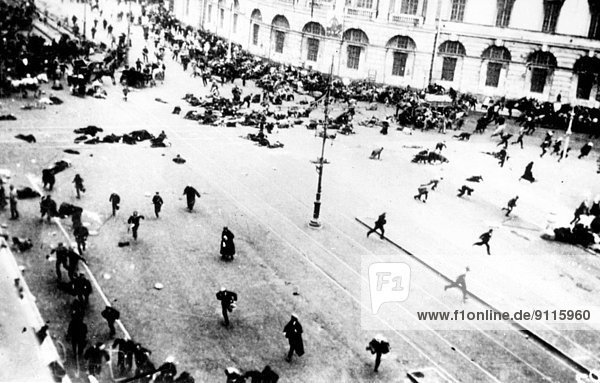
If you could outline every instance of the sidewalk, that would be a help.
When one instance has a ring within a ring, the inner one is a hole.
[[[3,309],[0,314],[0,338],[2,342],[0,349],[0,381],[52,382],[53,379],[48,365],[54,361],[61,361],[50,334],[40,346],[34,334],[45,324],[35,303],[35,298],[31,293],[25,281],[17,263],[5,240],[0,237],[0,305]],[[16,280],[19,280],[23,298],[19,298],[19,290],[16,286]],[[69,382],[68,377],[64,377],[63,382]]]

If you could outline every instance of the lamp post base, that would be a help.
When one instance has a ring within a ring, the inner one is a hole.
[[[309,222],[309,226],[313,228],[320,228],[322,226],[321,222],[317,219],[313,219]]]

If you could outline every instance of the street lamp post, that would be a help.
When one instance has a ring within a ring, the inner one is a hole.
[[[86,30],[87,12],[87,0],[84,0],[84,10],[83,27],[83,34],[82,34],[84,41],[86,38]]]
[[[561,159],[562,160],[566,156],[570,141],[570,139],[572,132],[572,128],[574,117],[574,110],[571,110],[569,114],[570,116],[568,126],[566,133],[566,135],[565,146],[562,152]]]
[[[314,203],[313,218],[310,220],[309,225],[314,228],[318,228],[322,225],[319,219],[320,216],[321,202],[322,182],[323,172],[325,162],[324,153],[327,137],[327,130],[329,122],[328,110],[332,80],[333,64],[333,55],[330,72],[330,77],[328,87],[325,93],[324,110],[323,137],[321,151],[321,155],[318,161],[318,165],[316,167],[318,174],[318,180],[316,198]]]
[[[234,0],[230,0],[230,17],[228,39],[228,48],[227,59],[229,62],[232,58],[232,38],[233,22],[233,18]]]
[[[132,0],[129,0],[128,4],[129,6],[129,12],[127,19],[128,23],[127,30],[127,47],[131,48],[131,40],[130,36],[131,22],[132,15],[131,4]]]

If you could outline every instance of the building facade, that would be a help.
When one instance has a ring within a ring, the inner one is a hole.
[[[388,84],[421,88],[433,83],[484,96],[533,97],[543,101],[554,101],[560,93],[562,101],[587,106],[599,106],[600,97],[600,0],[243,0],[175,0],[174,13],[183,23],[208,30],[240,44],[251,53],[276,61],[309,67],[326,73],[332,70],[334,75],[352,79],[365,79]]]

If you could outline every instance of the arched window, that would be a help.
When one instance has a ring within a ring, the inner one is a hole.
[[[457,41],[445,41],[445,42],[441,44],[438,50],[438,53],[442,55],[453,55],[464,56],[466,55],[466,51],[462,43],[461,43]]]
[[[251,14],[252,32],[252,44],[256,46],[257,45],[258,45],[260,29],[260,24],[262,21],[262,17],[261,13],[259,9],[254,9]]]
[[[544,93],[544,90],[548,77],[557,65],[556,59],[552,53],[541,51],[535,51],[530,54],[527,59],[527,63],[531,72],[531,80],[530,91],[536,93]]]
[[[343,36],[343,40],[348,41],[347,52],[347,68],[356,70],[359,69],[361,52],[369,42],[367,35],[362,30],[358,29],[349,29],[344,32]]]
[[[511,55],[507,48],[492,45],[485,50],[482,54],[482,58],[497,61],[511,61]]]
[[[454,81],[455,74],[456,68],[459,58],[466,55],[466,51],[464,47],[460,42],[456,41],[450,41],[448,40],[441,44],[438,49],[438,53],[442,56],[442,68],[441,81]]]
[[[482,54],[482,59],[488,60],[486,77],[485,86],[494,87],[498,87],[502,70],[511,60],[511,55],[507,48],[492,45],[485,50]]]
[[[390,39],[386,45],[386,48],[397,49],[408,50],[413,51],[416,49],[416,45],[413,39],[407,36],[402,36],[398,35]]]
[[[307,55],[306,57],[308,61],[317,61],[320,41],[318,37],[327,35],[326,34],[325,28],[320,24],[316,22],[308,22],[303,28],[303,33],[309,35],[306,41],[307,45]]]
[[[303,33],[304,33],[321,36],[325,36],[325,28],[320,24],[316,22],[308,22],[303,28]]]
[[[575,62],[573,70],[578,76],[578,81],[576,93],[576,97],[580,99],[589,99],[592,88],[597,82],[600,75],[600,59],[595,57],[583,56]]]
[[[406,71],[407,63],[409,57],[416,49],[416,45],[413,39],[407,36],[397,35],[390,39],[386,44],[386,48],[393,50],[392,57],[392,76],[398,76],[403,77]]]
[[[286,31],[290,29],[289,23],[286,17],[281,15],[276,15],[273,19],[271,24],[273,29],[275,40],[275,52],[279,53],[283,53],[283,50],[285,45],[285,41]]]
[[[259,22],[262,21],[262,15],[259,9],[254,9],[251,14],[251,19]]]
[[[290,26],[288,21],[286,17],[282,15],[277,15],[273,18],[272,23],[271,23],[273,27],[283,29],[289,30]]]
[[[362,44],[368,44],[369,40],[366,34],[362,30],[358,29],[349,29],[345,31],[343,35],[343,39],[349,42],[357,43]]]

